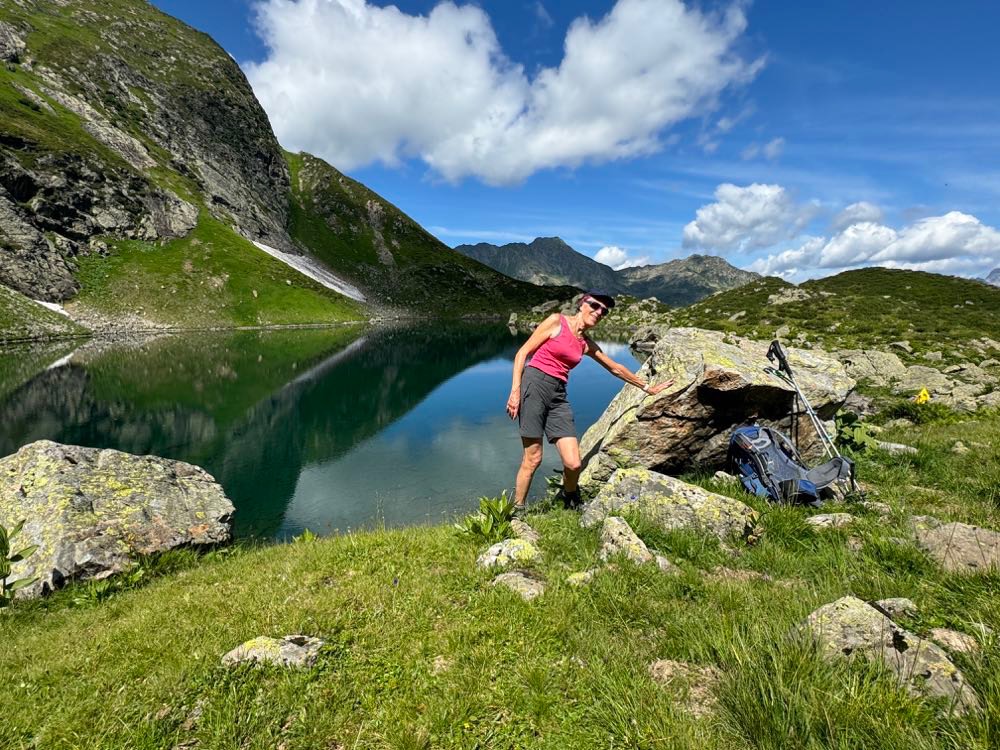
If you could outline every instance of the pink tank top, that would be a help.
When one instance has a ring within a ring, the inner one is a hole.
[[[560,314],[560,332],[556,337],[548,339],[536,350],[528,365],[562,381],[568,382],[569,371],[580,362],[587,348],[587,344],[585,340],[578,338],[573,334],[566,318]]]

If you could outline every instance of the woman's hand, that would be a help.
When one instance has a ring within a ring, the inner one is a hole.
[[[512,420],[516,420],[519,410],[520,395],[518,391],[512,391],[507,401],[506,408],[507,413]]]
[[[673,379],[651,386],[647,386],[646,391],[649,395],[656,395],[673,385],[675,381]]]

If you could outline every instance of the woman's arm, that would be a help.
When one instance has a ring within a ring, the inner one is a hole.
[[[588,345],[587,354],[594,359],[612,374],[626,382],[644,391],[650,395],[656,395],[672,385],[674,381],[672,379],[655,385],[650,385],[621,364],[616,362],[603,352],[596,343],[588,339]]]
[[[560,315],[552,314],[539,325],[518,351],[514,359],[512,379],[512,386],[506,409],[511,419],[516,419],[519,408],[521,377],[527,359],[549,338],[555,335],[560,325]]]

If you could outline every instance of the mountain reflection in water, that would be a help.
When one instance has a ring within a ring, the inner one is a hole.
[[[67,363],[6,384],[0,370],[0,456],[34,440],[45,439],[179,459],[203,466],[219,480],[236,506],[236,533],[240,536],[286,537],[308,527],[319,534],[384,521],[388,526],[437,520],[474,508],[478,496],[511,487],[520,456],[520,441],[504,412],[512,359],[520,342],[501,327],[452,326],[371,330],[335,329],[167,336],[138,347],[83,348]],[[570,389],[581,433],[598,417],[621,384],[588,361],[575,372]],[[548,447],[545,465],[536,477],[534,492],[544,492],[543,473],[559,464],[554,449]],[[40,369],[66,354],[64,345],[46,358],[34,350]],[[632,368],[636,364],[621,347],[612,354]]]

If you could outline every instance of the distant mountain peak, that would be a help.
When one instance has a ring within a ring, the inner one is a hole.
[[[996,286],[1000,286],[1000,267],[999,267],[992,270],[985,278],[986,283]]]

